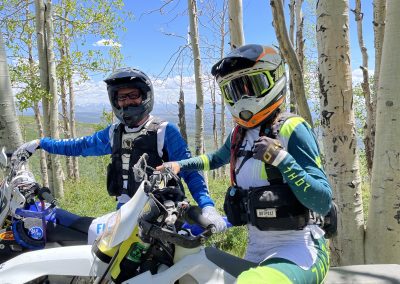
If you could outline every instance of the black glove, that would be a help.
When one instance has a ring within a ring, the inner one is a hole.
[[[274,166],[278,166],[283,159],[287,154],[287,153],[283,148],[279,140],[270,138],[265,136],[263,136],[255,141],[253,151],[253,158],[263,161]]]

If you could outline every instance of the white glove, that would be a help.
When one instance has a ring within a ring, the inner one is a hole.
[[[25,143],[19,147],[17,151],[21,151],[25,150],[29,155],[30,156],[37,150],[40,144],[40,140],[36,139]]]
[[[226,223],[222,217],[213,206],[207,206],[202,209],[202,216],[208,219],[215,225],[217,232],[221,232],[227,229]]]
[[[39,146],[39,141],[41,140],[33,140],[22,145],[12,154],[11,159],[11,164],[14,166],[18,164],[18,163],[25,162],[36,150]]]

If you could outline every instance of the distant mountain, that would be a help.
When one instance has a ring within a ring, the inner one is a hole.
[[[88,123],[100,123],[103,111],[111,111],[110,105],[105,103],[101,103],[97,104],[85,104],[77,105],[75,109],[76,117],[77,121]],[[152,114],[161,118],[168,121],[178,124],[178,104],[158,104],[156,103],[153,108]],[[195,128],[195,104],[188,103],[185,105],[186,117],[187,129],[189,133],[194,132]],[[205,105],[204,110],[204,127],[205,133],[209,134],[212,133],[212,110],[210,105]],[[29,109],[22,114],[30,116],[33,115],[33,109]],[[217,113],[217,119],[218,127],[219,129],[220,113]],[[229,114],[228,110],[225,111]]]

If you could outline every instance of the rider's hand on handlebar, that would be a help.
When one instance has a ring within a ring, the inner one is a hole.
[[[215,225],[217,232],[221,232],[227,229],[227,227],[226,223],[222,217],[218,212],[213,206],[207,206],[202,209],[202,216],[208,219]]]
[[[172,170],[174,174],[178,174],[180,171],[180,165],[176,162],[166,162],[161,165],[156,167],[156,170],[161,171],[166,170],[164,169],[168,168]]]
[[[25,143],[19,147],[17,151],[21,151],[25,150],[29,155],[30,156],[39,148],[40,144],[40,140],[38,139],[37,139]]]

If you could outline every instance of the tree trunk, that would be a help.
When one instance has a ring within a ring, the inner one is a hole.
[[[295,4],[296,6],[295,0],[290,0],[289,9],[290,20],[289,33],[289,37],[292,44],[294,47],[295,43],[294,33],[295,27]],[[291,113],[297,113],[296,108],[296,103],[295,96],[293,90],[293,85],[290,77],[289,75],[288,82],[290,95],[289,100],[290,104],[289,108]]]
[[[302,12],[302,8],[303,0],[296,0],[295,8],[296,24],[296,54],[299,61],[300,68],[302,73],[304,73],[304,39],[303,34],[304,22],[304,18]]]
[[[76,129],[75,112],[75,96],[72,78],[72,74],[68,76],[69,97],[69,104],[70,110],[69,112],[70,116],[70,120],[71,136],[72,139],[77,137]],[[73,156],[75,157],[72,158],[73,164],[73,171],[75,180],[79,180],[80,176],[79,171],[79,162],[78,157]],[[67,53],[68,55],[68,50]]]
[[[292,44],[293,46],[295,42],[294,43],[295,37],[294,39],[295,21],[295,1],[297,0],[290,0],[289,7],[289,15],[290,19],[289,30],[289,38]]]
[[[38,51],[39,62],[40,78],[41,88],[47,95],[49,90],[49,79],[48,75],[46,38],[45,29],[45,6],[42,0],[35,0],[36,24],[37,45]],[[50,127],[50,117],[49,100],[45,95],[42,100],[43,121],[44,129],[44,136],[51,136]],[[46,153],[48,174],[48,178],[49,188],[51,189],[54,187],[53,182],[53,177],[52,162],[50,158],[50,155]]]
[[[230,45],[232,49],[242,46],[245,43],[243,29],[243,22],[242,17],[243,19],[242,4],[242,0],[229,0],[229,18],[230,40]]]
[[[67,102],[66,81],[66,68],[62,68],[65,70],[60,76],[60,89],[62,110],[63,128],[63,135],[65,139],[69,139],[71,137],[70,132],[69,119]],[[70,179],[74,178],[72,156],[66,156],[65,159],[66,163],[67,175]],[[67,62],[65,52],[65,47],[60,45],[59,49],[61,62]],[[64,30],[65,22],[60,25],[60,29],[62,40],[63,38],[63,43],[67,43],[67,40],[64,34]]]
[[[294,49],[290,41],[286,27],[283,8],[282,4],[282,0],[270,0],[270,4],[272,8],[274,26],[281,51],[289,66],[289,70],[293,87],[293,91],[295,95],[299,114],[312,126],[312,119],[305,94],[304,84],[302,71]]]
[[[62,74],[60,81],[60,89],[62,110],[63,128],[63,135],[65,139],[69,139],[70,137],[69,116],[67,108],[68,108],[67,101],[66,84],[65,79]],[[67,175],[70,179],[74,178],[73,168],[72,157],[68,156],[64,158],[66,162]]]
[[[225,125],[226,125],[225,103],[223,96],[221,96],[221,104],[220,108],[221,112],[220,117],[220,145],[222,145],[225,143],[226,129]],[[224,0],[223,9],[221,14],[220,29],[221,40],[220,45],[220,57],[221,59],[224,55],[225,39],[225,26],[226,10],[227,12],[226,5],[226,0]],[[228,167],[224,166],[223,167],[219,169],[221,176],[226,176],[230,173],[227,172],[227,168]]]
[[[195,145],[195,154],[200,155],[204,153],[204,124],[203,117],[204,99],[204,95],[202,83],[201,61],[200,54],[199,41],[198,26],[198,22],[197,5],[195,0],[188,0],[189,15],[190,21],[190,36],[193,55],[194,63],[194,68],[196,91],[196,108],[195,112],[196,122]]]
[[[51,0],[48,0],[45,14],[46,20],[46,25],[47,33],[46,31],[47,49],[48,68],[49,84],[49,94],[51,95],[50,106],[50,125],[51,137],[55,139],[59,139],[58,118],[58,92],[57,87],[56,68],[54,52],[53,37],[54,32],[53,27],[53,20],[52,16],[53,10]],[[52,164],[53,168],[53,190],[55,197],[59,198],[63,197],[64,193],[63,188],[63,177],[64,177],[60,161],[60,157],[57,155],[51,155]]]
[[[46,152],[43,150],[39,150],[40,155],[40,164],[42,181],[42,185],[45,187],[49,187],[48,171],[47,167]],[[43,139],[44,135],[44,134],[41,116],[38,102],[35,101],[33,104],[33,107],[35,119],[38,131],[38,137]],[[30,78],[34,79],[37,75],[35,72],[36,68],[35,67],[35,63],[33,59],[33,53],[32,42],[28,44],[29,64],[30,68],[29,73]],[[30,41],[32,39],[31,35],[30,37]]]
[[[8,69],[7,58],[5,50],[5,46],[3,40],[3,35],[0,29],[0,148],[4,146],[8,152],[10,151],[14,151],[21,145],[23,141],[21,132],[16,114],[15,109],[14,99],[12,91],[10,78]]]
[[[219,148],[218,145],[218,137],[217,124],[217,120],[216,93],[216,82],[217,81],[213,80],[212,81],[209,85],[210,94],[211,98],[212,112],[212,119],[213,145],[214,150],[216,150]],[[213,170],[212,174],[214,179],[217,178],[218,174],[218,170]],[[210,82],[211,80],[207,80]]]
[[[46,158],[46,154],[44,150],[39,150],[40,156],[40,164],[42,180],[42,185],[45,187],[49,187],[48,174],[47,163]],[[43,138],[44,136],[43,126],[41,121],[40,110],[38,104],[39,103],[34,103],[33,109],[34,109],[35,120],[38,128],[38,137]]]
[[[400,47],[400,17],[400,0],[388,0],[387,5],[385,35],[383,45],[379,84],[377,101],[375,153],[373,162],[372,179],[372,189],[369,210],[365,247],[367,263],[400,263],[400,146],[399,140],[400,132],[399,124],[400,120],[400,103],[398,83],[400,76],[400,58],[398,54]]]
[[[372,116],[370,125],[370,129],[367,130],[371,136],[369,141],[372,159],[373,159],[375,146],[376,118],[377,97],[380,78],[381,63],[382,57],[382,50],[384,39],[385,29],[386,7],[386,0],[374,0],[373,3],[374,17],[373,21],[374,33],[375,61],[374,74],[374,82],[372,100]]]
[[[188,143],[188,139],[187,135],[186,126],[185,106],[185,98],[183,88],[183,77],[181,72],[180,90],[179,94],[178,109],[178,115],[179,121],[178,125],[180,130],[180,132],[184,140]]]
[[[371,99],[370,86],[369,82],[368,61],[368,55],[367,50],[364,44],[363,35],[363,27],[362,23],[363,15],[361,8],[361,0],[356,0],[356,8],[353,12],[355,13],[355,19],[357,23],[358,42],[361,50],[362,58],[362,66],[360,66],[363,74],[363,81],[361,84],[365,101],[366,113],[366,120],[364,128],[364,140],[365,152],[367,163],[367,169],[370,177],[371,176],[373,156],[374,138],[375,135],[372,133],[375,131],[373,126],[374,122],[373,113],[373,107]]]
[[[351,70],[349,54],[348,5],[347,0],[320,0],[317,5],[317,41],[319,61],[320,104],[321,112],[322,141],[324,147],[326,172],[330,181],[339,207],[338,230],[338,237],[331,239],[331,261],[336,265],[364,264],[364,222],[359,164],[356,148],[357,142],[356,138],[355,121],[353,107]]]

